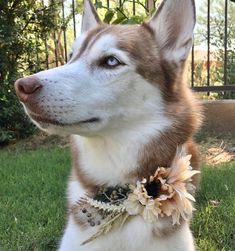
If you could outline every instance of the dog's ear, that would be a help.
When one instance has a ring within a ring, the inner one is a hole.
[[[91,0],[84,0],[84,8],[82,20],[81,32],[83,33],[87,31],[92,28],[101,23],[101,22],[93,4],[92,4]]]
[[[180,62],[186,60],[192,45],[193,31],[195,24],[195,5],[194,0],[163,0],[160,6],[154,15],[151,19],[147,24],[150,26],[153,31],[159,47],[164,59],[168,61]]]

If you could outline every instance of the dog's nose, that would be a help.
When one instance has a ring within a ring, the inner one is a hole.
[[[32,76],[27,77],[23,78],[17,80],[15,83],[15,87],[16,93],[20,101],[25,102],[29,99],[28,98],[34,94],[36,94],[42,87],[42,86],[37,78]]]

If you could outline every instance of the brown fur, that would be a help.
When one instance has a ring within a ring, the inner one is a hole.
[[[95,28],[90,30],[87,35],[84,41],[83,42],[82,46],[79,50],[78,52],[74,52],[76,55],[77,53],[76,57],[72,58],[74,59],[69,62],[70,63],[72,63],[82,56],[84,52],[88,49],[88,47],[90,44],[90,42],[96,41],[96,36],[105,29],[106,26],[105,25],[101,25],[96,27]]]

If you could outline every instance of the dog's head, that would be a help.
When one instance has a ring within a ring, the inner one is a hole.
[[[186,87],[181,84],[182,72],[192,44],[193,29],[195,24],[195,8],[193,0],[164,0],[150,21],[140,25],[108,25],[102,24],[90,0],[85,0],[81,34],[75,42],[73,46],[71,58],[67,64],[53,69],[48,70],[17,80],[15,84],[16,92],[26,111],[34,123],[42,129],[49,132],[58,133],[64,132],[72,134],[97,134],[103,131],[120,130],[145,121],[159,122],[159,129],[169,123],[165,114],[167,103],[177,100],[181,94],[179,90]]]

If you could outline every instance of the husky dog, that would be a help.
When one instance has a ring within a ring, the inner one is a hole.
[[[194,169],[199,169],[198,153],[192,137],[200,125],[200,108],[184,80],[185,63],[191,48],[193,32],[195,21],[195,5],[193,0],[164,0],[150,20],[140,25],[106,25],[101,22],[90,0],[85,0],[81,34],[76,40],[73,46],[70,60],[67,64],[53,69],[48,70],[17,80],[15,84],[16,92],[27,114],[36,125],[43,130],[50,133],[71,135],[71,142],[73,165],[71,175],[68,184],[68,206],[69,210],[67,226],[62,239],[59,250],[66,251],[189,251],[195,250],[193,238],[189,226],[189,222],[181,219],[181,225],[173,226],[168,218],[161,217],[154,223],[146,223],[141,216],[134,217],[121,228],[100,237],[86,245],[80,244],[97,231],[98,226],[84,227],[84,222],[77,219],[73,208],[79,200],[87,194],[93,193],[100,186],[119,186],[129,183],[135,184],[136,181],[153,174],[157,167],[166,167],[170,166],[178,146],[184,146],[188,153],[192,155],[191,164]]]

